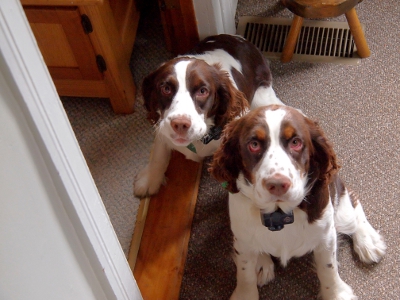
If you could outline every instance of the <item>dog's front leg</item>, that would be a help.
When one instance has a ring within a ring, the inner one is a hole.
[[[235,289],[230,299],[233,300],[258,300],[259,298],[258,290],[257,285],[257,274],[256,269],[258,254],[253,252],[243,251],[239,241],[235,240],[234,244],[235,250],[235,261],[237,269],[237,284]]]
[[[319,246],[314,251],[314,255],[317,269],[317,273],[321,286],[321,295],[323,300],[353,300],[358,298],[353,293],[352,288],[341,279],[338,272],[338,265],[336,255],[337,249],[336,230],[332,227],[331,229]]]
[[[156,194],[163,183],[164,183],[165,179],[164,175],[167,169],[170,159],[171,154],[171,150],[169,146],[164,142],[163,142],[162,138],[157,136],[153,144],[153,147],[149,162],[137,175],[134,181],[134,196],[141,198],[147,196]]]

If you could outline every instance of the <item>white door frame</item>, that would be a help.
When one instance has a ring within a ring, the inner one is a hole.
[[[208,36],[212,35],[225,33],[230,34],[236,34],[235,20],[235,16],[238,0],[193,0],[193,3],[196,17],[199,36],[200,40],[201,40]]]
[[[141,295],[121,247],[79,146],[48,71],[37,45],[19,0],[0,1],[0,53],[6,64],[6,68],[1,70],[5,75],[11,91],[18,94],[18,103],[41,151],[48,171],[53,176],[54,184],[62,200],[63,205],[80,241],[79,247],[83,249],[90,262],[93,271],[102,285],[101,289],[107,295],[115,295],[115,299],[142,299]]]

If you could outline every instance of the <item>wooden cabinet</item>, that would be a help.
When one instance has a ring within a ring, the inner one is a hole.
[[[59,94],[63,96],[98,97],[104,97],[109,98],[115,113],[132,113],[135,99],[136,90],[129,64],[139,20],[139,13],[133,0],[21,0],[23,7],[42,54]]]
[[[199,35],[197,29],[197,22],[194,9],[194,5],[192,0],[158,0],[158,4],[159,6],[165,39],[167,49],[176,55],[186,53],[194,47],[199,41]]]

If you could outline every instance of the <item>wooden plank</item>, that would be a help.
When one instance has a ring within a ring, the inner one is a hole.
[[[89,5],[96,5],[103,4],[103,0],[21,0],[22,5],[26,5],[45,6],[70,6]]]
[[[134,270],[134,275],[144,300],[165,299],[171,300],[178,299],[180,290],[190,234],[191,227],[197,196],[201,172],[201,164],[185,159],[183,155],[177,152],[173,152],[167,172],[168,183],[160,189],[159,193],[151,198],[141,242]]]
[[[145,198],[141,200],[137,214],[135,226],[133,236],[132,238],[128,256],[128,263],[133,273],[136,263],[142,237],[148,212],[148,209],[150,201],[150,196]]]

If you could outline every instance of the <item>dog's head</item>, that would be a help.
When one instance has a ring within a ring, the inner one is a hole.
[[[143,81],[142,90],[145,106],[148,112],[148,118],[153,124],[157,124],[159,132],[169,139],[176,145],[185,146],[196,140],[202,138],[213,125],[222,127],[236,117],[240,115],[248,108],[248,104],[243,94],[235,88],[228,74],[217,65],[210,65],[199,59],[184,57],[179,57],[162,64],[159,68],[147,76]]]
[[[297,110],[286,106],[271,105],[254,110],[245,116],[228,124],[224,131],[220,148],[215,153],[210,168],[212,174],[219,182],[227,182],[228,189],[232,194],[241,191],[252,196],[255,205],[266,212],[273,212],[279,207],[285,211],[290,211],[299,205],[303,209],[308,211],[310,222],[316,219],[322,214],[322,210],[326,205],[329,197],[320,193],[327,193],[327,187],[338,168],[335,154],[325,135],[316,122],[310,120]]]

